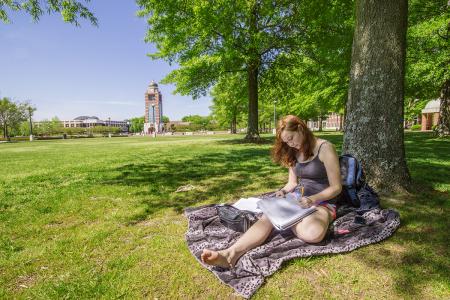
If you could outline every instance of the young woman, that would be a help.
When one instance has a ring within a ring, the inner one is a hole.
[[[294,115],[289,115],[279,121],[275,144],[272,150],[272,157],[274,161],[288,168],[289,178],[288,182],[283,188],[276,192],[276,196],[283,196],[287,193],[297,191],[303,196],[298,200],[303,207],[316,206],[317,211],[306,217],[300,222],[290,228],[297,237],[308,243],[319,243],[324,237],[329,225],[336,217],[336,202],[342,188],[341,183],[339,161],[335,148],[330,142],[315,137],[307,127],[304,121]],[[262,215],[260,219],[240,237],[238,241],[227,249],[216,251],[204,248],[201,257],[202,261],[211,265],[215,265],[225,268],[233,268],[238,259],[246,252],[264,243],[274,228],[266,216]]]

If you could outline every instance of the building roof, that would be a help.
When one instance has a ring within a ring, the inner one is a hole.
[[[153,87],[157,88],[158,87],[157,83],[152,80],[150,84],[149,83],[149,87]]]
[[[432,113],[439,112],[440,110],[440,99],[434,99],[436,100],[429,101],[426,105],[424,109],[423,108],[422,113]]]
[[[88,116],[80,116],[73,119],[76,120],[81,120],[94,119],[99,120],[99,118],[95,116],[90,116],[92,117]]]

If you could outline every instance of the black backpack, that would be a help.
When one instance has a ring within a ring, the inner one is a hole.
[[[358,208],[358,210],[369,210],[375,208],[379,208],[379,198],[377,193],[365,182],[365,175],[362,166],[355,157],[349,154],[344,154],[339,157],[340,168],[342,187],[342,191],[339,204]]]

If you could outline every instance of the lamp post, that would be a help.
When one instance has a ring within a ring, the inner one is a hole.
[[[154,126],[153,137],[156,138],[156,126],[155,111],[155,105],[153,102],[152,107],[153,118],[152,120],[154,124],[153,124]]]
[[[276,132],[276,100],[274,100],[274,122],[273,133],[275,136]]]
[[[27,108],[29,115],[29,119],[30,131],[30,135],[29,140],[32,141],[34,140],[33,133],[32,116],[33,113],[36,109],[30,105],[29,104]]]
[[[111,127],[111,123],[110,119],[112,118],[108,117],[108,137],[111,138],[111,130],[110,132],[111,128],[109,127]]]

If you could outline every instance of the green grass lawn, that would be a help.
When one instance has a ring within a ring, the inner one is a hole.
[[[75,299],[94,298],[223,299],[236,297],[230,287],[220,283],[214,275],[201,266],[190,253],[184,240],[188,222],[181,213],[184,207],[233,201],[239,198],[272,190],[283,185],[287,179],[287,171],[271,162],[269,154],[272,140],[266,136],[267,142],[258,145],[241,143],[242,136],[185,137],[89,139],[13,143],[0,145],[0,298],[71,298]],[[405,135],[409,169],[414,180],[414,191],[409,195],[392,195],[382,198],[382,207],[393,207],[401,213],[402,225],[393,237],[378,244],[366,246],[349,253],[291,260],[265,282],[255,295],[255,299],[303,298],[328,299],[383,298],[408,298],[435,299],[450,298],[449,230],[450,178],[450,141],[434,139],[429,134],[409,133]],[[330,133],[321,135],[341,148],[342,135]],[[178,186],[192,184],[196,189],[176,194]]]

